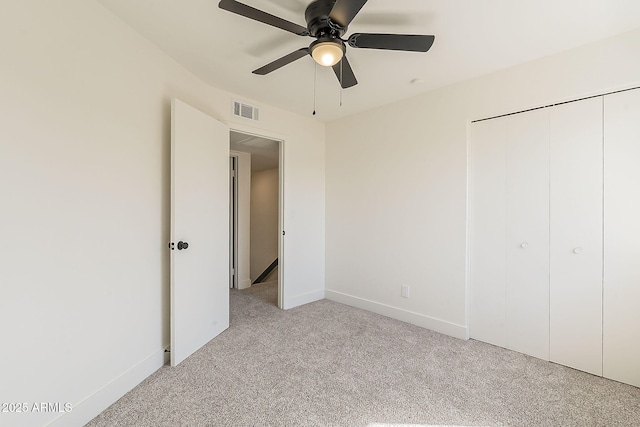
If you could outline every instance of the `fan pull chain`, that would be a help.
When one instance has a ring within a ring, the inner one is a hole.
[[[316,115],[316,96],[317,76],[317,63],[315,63],[314,70],[314,93],[313,102],[314,106],[312,115]]]
[[[343,68],[344,56],[343,56],[340,61],[340,107],[342,107],[343,103]]]

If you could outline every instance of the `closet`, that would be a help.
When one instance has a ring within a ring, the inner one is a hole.
[[[640,90],[633,90],[472,123],[469,148],[470,170],[469,262],[471,299],[469,318],[470,337],[591,373],[640,386],[640,348],[633,338],[640,335],[640,311],[633,306],[640,301],[640,250],[634,248],[622,258],[616,251],[627,251],[630,235],[640,242],[640,192],[634,188],[640,181],[640,124]]]

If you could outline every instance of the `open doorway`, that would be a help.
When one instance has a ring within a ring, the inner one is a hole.
[[[230,135],[230,282],[230,288],[245,289],[262,284],[266,286],[275,286],[278,290],[278,305],[281,306],[282,280],[282,267],[283,263],[280,231],[282,227],[282,194],[281,142],[260,136],[231,130]]]

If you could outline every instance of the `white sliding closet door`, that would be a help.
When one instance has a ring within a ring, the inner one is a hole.
[[[549,360],[549,130],[547,109],[508,116],[506,135],[506,218],[505,331],[507,348],[543,359]]]
[[[604,241],[605,247],[604,270],[604,329],[603,358],[604,376],[616,380],[640,387],[640,188],[640,89],[605,96],[605,216]]]
[[[551,244],[550,269],[550,360],[568,366],[597,375],[602,375],[602,330],[603,178],[602,97],[570,103],[550,108],[550,240]]]
[[[640,89],[636,89],[471,124],[470,161],[469,281],[471,286],[470,337],[533,356],[640,387],[640,179]]]
[[[506,223],[505,214],[505,181],[506,119],[493,119],[472,124],[471,131],[470,158],[470,204],[471,208],[470,237],[471,306],[470,313],[470,334],[472,338],[500,346],[505,348],[505,230]]]
[[[548,114],[546,110],[538,110],[472,124],[470,152],[470,273],[471,287],[470,336],[474,338],[547,360],[549,356],[549,157]]]

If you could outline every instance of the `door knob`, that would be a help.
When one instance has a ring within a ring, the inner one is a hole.
[[[574,248],[572,252],[575,254],[579,254],[582,253],[583,249],[581,247],[578,247]]]
[[[521,243],[520,247],[524,249],[528,247],[528,243],[526,242],[522,242],[524,243]]]
[[[186,250],[189,246],[189,244],[187,242],[179,241],[177,245],[178,250],[182,250],[184,249]]]

